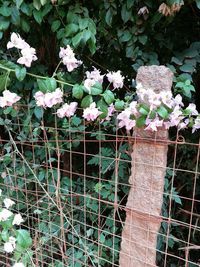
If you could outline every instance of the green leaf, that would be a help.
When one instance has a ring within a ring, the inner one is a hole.
[[[0,18],[0,31],[4,31],[7,30],[10,24],[10,21],[5,19]]]
[[[39,119],[39,120],[43,117],[44,111],[42,107],[36,106],[34,110],[34,113],[37,119]]]
[[[82,108],[86,108],[90,106],[91,103],[93,103],[93,99],[91,95],[88,95],[84,97],[81,102],[81,106]]]
[[[148,37],[146,35],[142,35],[138,37],[139,42],[144,45],[147,43]]]
[[[78,23],[79,21],[79,29],[82,30],[86,29],[87,28],[89,23],[89,19],[87,18],[82,18],[84,19],[80,18],[79,17]]]
[[[171,62],[172,62],[178,65],[182,65],[184,63],[182,61],[175,57],[172,57]]]
[[[40,0],[33,0],[33,6],[38,10],[40,10],[41,6],[41,4]]]
[[[108,107],[106,103],[105,103],[103,99],[99,100],[97,103],[97,107],[99,108],[102,113],[103,114],[100,114],[99,118],[103,119],[104,118],[107,116],[108,112]]]
[[[23,2],[23,0],[16,0],[16,5],[18,10]]]
[[[47,0],[40,0],[41,5],[44,6],[47,2]]]
[[[19,81],[23,81],[26,75],[26,68],[25,67],[21,68],[19,67],[15,69],[15,73],[16,77]]]
[[[103,244],[104,243],[106,239],[105,240],[105,236],[102,232],[100,235],[100,242]]]
[[[26,249],[32,245],[32,240],[30,236],[30,233],[27,231],[23,229],[20,229],[16,231],[16,236],[17,244],[21,246],[22,248]]]
[[[16,9],[18,8],[14,6],[12,7],[11,20],[12,24],[19,26],[20,24],[20,14],[18,9]]]
[[[75,48],[78,47],[78,46],[80,43],[83,37],[83,33],[81,32],[79,32],[79,33],[75,35],[72,39],[72,43]]]
[[[1,237],[4,242],[7,242],[9,240],[9,236],[8,229],[7,230],[6,228],[2,230],[1,233]]]
[[[137,118],[136,122],[136,126],[139,128],[143,127],[145,124],[146,120],[146,116],[143,115],[141,116],[138,118]]]
[[[35,19],[38,24],[41,24],[43,17],[42,11],[40,10],[33,10],[33,15]]]
[[[8,87],[10,83],[10,79],[7,72],[4,72],[4,73],[0,75],[0,91],[2,91],[6,89],[6,87]]]
[[[122,100],[117,99],[115,103],[115,109],[120,111],[121,110],[125,109],[124,108],[124,104],[126,103]]]
[[[55,91],[56,87],[57,89],[57,83],[55,79],[53,78],[49,78],[45,79],[37,79],[37,83],[40,91],[42,91],[44,93],[48,92],[52,92]]]
[[[11,15],[12,11],[13,10],[9,7],[5,5],[4,4],[1,8],[0,6],[0,14],[5,17],[9,17]]]
[[[61,24],[60,20],[57,20],[53,21],[53,22],[51,26],[51,30],[54,32],[56,32],[60,26]]]
[[[29,32],[30,28],[30,25],[29,24],[25,19],[21,18],[21,26],[23,30],[23,31],[28,32]]]
[[[200,0],[196,0],[196,4],[199,9],[200,9]]]
[[[102,92],[102,85],[101,84],[97,82],[97,83],[94,84],[91,88],[91,95],[100,95]]]
[[[82,99],[83,95],[83,86],[78,84],[75,84],[73,87],[72,91],[73,97],[77,98],[78,99]]]
[[[157,113],[161,116],[160,117],[164,119],[168,118],[169,114],[167,109],[163,106],[161,106],[157,109]]]
[[[106,103],[109,105],[114,102],[115,97],[112,91],[108,90],[107,90],[103,93],[103,97]]]
[[[139,107],[139,112],[143,115],[148,115],[150,110],[148,106],[144,104],[141,104],[140,109]]]
[[[65,35],[66,37],[70,37],[74,35],[74,34],[78,32],[79,28],[77,24],[72,23],[68,24],[65,28]]]
[[[193,73],[195,69],[194,68],[192,65],[188,64],[185,64],[181,66],[180,69],[180,70],[184,72]]]
[[[132,10],[131,9],[127,9],[126,4],[125,3],[122,7],[121,12],[122,19],[124,22],[125,23],[131,19],[132,15]]]

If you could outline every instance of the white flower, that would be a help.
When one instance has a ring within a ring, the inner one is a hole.
[[[97,82],[95,80],[91,79],[86,79],[84,82],[84,87],[87,89],[88,93],[91,93],[91,87]]]
[[[111,117],[116,110],[113,103],[109,105],[111,106],[108,107],[108,113],[105,119],[105,120],[109,121],[111,118]]]
[[[6,221],[7,219],[13,215],[13,213],[7,209],[2,209],[0,212],[0,223],[2,221]]]
[[[76,68],[81,64],[82,64],[82,61],[77,60],[75,57],[75,55],[73,51],[69,45],[68,44],[66,49],[65,49],[61,47],[60,49],[59,56],[63,61],[63,64],[66,65],[68,71],[70,72],[74,70]]]
[[[26,266],[22,263],[16,263],[12,266],[15,267],[24,267]]]
[[[2,189],[0,189],[0,197],[2,194]]]
[[[14,47],[19,49],[23,49],[27,47],[29,47],[29,46],[20,36],[20,35],[13,32],[11,35],[11,41],[9,41],[7,45],[7,49],[13,48]]]
[[[16,239],[15,238],[11,236],[10,238],[9,236],[9,241],[4,244],[4,251],[8,253],[12,253],[14,250],[16,246],[15,242],[16,244]]]
[[[14,217],[12,224],[13,225],[19,225],[24,221],[21,215],[22,214],[16,214]]]
[[[118,115],[117,118],[120,122],[119,123],[119,128],[125,127],[127,130],[131,130],[134,126],[135,128],[136,122],[136,121],[132,119],[130,119],[131,111],[129,108],[127,108]]]
[[[186,109],[186,110],[190,112],[190,116],[191,115],[197,116],[198,114],[198,110],[197,112],[196,105],[194,103],[190,103]]]
[[[37,59],[36,52],[34,48],[30,47],[27,47],[21,50],[22,57],[20,57],[17,61],[18,63],[27,66],[25,67],[30,67],[32,62],[32,61],[36,61]]]
[[[113,84],[114,89],[118,88],[122,88],[123,86],[124,77],[121,74],[119,70],[116,72],[110,72],[106,75],[108,79],[108,80],[111,84],[112,82]]]
[[[160,97],[160,99],[162,102],[164,104],[170,108],[171,108],[173,104],[172,98],[172,94],[171,92],[167,92],[163,91],[159,93]]]
[[[149,11],[147,7],[148,6],[143,6],[145,7],[140,8],[138,12],[138,15],[144,15],[149,13]]]
[[[195,122],[192,129],[192,133],[193,133],[198,129],[200,129],[200,119],[198,116],[195,120]]]
[[[5,198],[3,202],[6,208],[8,209],[14,205],[15,203],[15,202],[8,198]]]
[[[78,103],[76,102],[72,102],[69,104],[65,103],[61,108],[57,110],[57,115],[59,118],[68,117],[68,118],[74,115],[77,108]]]
[[[179,93],[178,96],[177,94],[175,98],[173,98],[173,102],[174,106],[179,105],[180,106],[184,106],[183,102],[182,101],[182,97]]]
[[[146,123],[147,127],[146,126],[145,130],[157,131],[157,127],[161,127],[163,124],[163,120],[159,120],[159,118],[155,118],[154,120],[146,119]]]
[[[45,95],[43,92],[39,91],[34,95],[35,101],[36,99],[36,104],[37,106],[41,106],[45,108],[47,107],[51,108],[54,105],[61,103],[63,100],[63,93],[60,88],[58,88],[53,92],[47,92]]]
[[[96,82],[98,82],[102,84],[104,76],[105,75],[101,75],[100,71],[94,67],[93,66],[93,71],[89,72],[90,71],[86,71],[86,75],[87,79],[94,80]]]
[[[88,108],[84,109],[83,115],[83,119],[84,118],[88,121],[94,121],[102,112],[99,111],[97,107],[96,109],[96,104],[94,101]]]
[[[2,107],[2,108],[7,106],[11,106],[21,99],[21,97],[20,97],[16,94],[9,91],[10,90],[5,90],[3,91],[3,95],[4,96],[0,97],[0,107]]]

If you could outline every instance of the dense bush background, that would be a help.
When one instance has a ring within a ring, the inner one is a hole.
[[[130,0],[117,0],[103,1],[97,0],[84,1],[57,0],[9,1],[0,0],[0,30],[1,46],[0,51],[1,59],[15,59],[15,52],[6,50],[6,46],[11,32],[18,32],[32,46],[36,48],[39,60],[31,68],[30,72],[38,75],[51,76],[59,61],[58,54],[60,46],[71,45],[79,56],[84,62],[84,66],[80,68],[71,75],[67,74],[64,68],[60,67],[56,77],[73,83],[80,82],[84,77],[85,70],[94,66],[104,72],[109,69],[114,70],[120,69],[126,78],[125,85],[117,94],[120,99],[134,93],[134,84],[132,80],[135,76],[138,68],[143,65],[162,64],[167,65],[175,74],[173,91],[183,93],[185,102],[195,101],[200,112],[200,88],[199,84],[200,78],[199,70],[200,56],[200,1],[181,1],[177,0],[161,1],[148,0],[144,1]],[[7,72],[2,70],[0,77],[0,90],[4,90],[6,83],[13,92],[24,94],[24,102],[29,103],[33,93],[38,90],[34,77],[27,76],[22,82],[13,75],[11,80]],[[192,197],[193,183],[186,175],[180,174],[177,178],[174,190],[173,214],[179,220],[187,220],[182,213],[176,214],[181,204],[186,209],[190,210],[178,195]],[[31,120],[36,130],[34,138],[38,138],[41,133],[39,129],[39,123],[40,115],[37,110],[31,109],[28,116],[22,109],[19,116],[24,125],[20,131],[14,127],[15,138],[22,141],[30,139],[30,134],[28,126]],[[194,158],[195,154],[186,147],[177,155],[180,168],[186,168],[188,164],[191,170],[195,168]],[[102,162],[101,176],[114,180],[114,166],[108,162]],[[114,202],[114,183],[107,183],[101,193],[103,198]],[[63,128],[72,127],[78,131],[83,131],[84,127],[79,118],[75,116],[70,127],[67,121],[60,123]],[[129,165],[124,163],[119,166],[119,175],[123,182],[127,184],[129,173]],[[106,213],[107,218],[106,223],[107,231],[113,232],[113,210],[105,210],[107,206],[101,207]],[[99,169],[98,157],[88,158],[88,166],[91,166],[91,174],[96,176]],[[184,252],[179,250],[179,242],[172,238],[169,244],[169,250],[184,258]],[[176,226],[172,226],[170,230],[173,236],[187,241],[187,232],[181,232]],[[101,151],[101,155],[115,156],[116,146],[104,145]],[[118,148],[122,158],[129,159],[127,153],[128,147],[123,141]],[[86,189],[87,192],[95,191],[98,196],[101,185],[91,182]],[[114,122],[110,122],[105,130],[101,128],[102,134],[91,138],[103,138],[103,133],[112,133]],[[73,187],[76,192],[83,193],[80,185],[81,181],[78,177],[74,182]],[[35,151],[39,163],[45,161],[45,156],[41,152],[41,148]],[[168,172],[166,176],[166,192],[170,189],[172,173]],[[3,173],[5,167],[12,167],[12,162],[7,157],[0,168]],[[112,246],[112,236],[102,236],[102,240],[108,246]],[[67,190],[70,182],[66,176],[61,183],[63,190]],[[129,193],[127,189],[119,188],[119,196],[123,199]],[[168,217],[168,199],[166,198],[163,205],[163,214]],[[44,167],[36,171],[42,181],[48,178],[44,175]],[[158,239],[158,246],[160,250],[165,249],[165,241],[162,237]],[[98,211],[98,203],[88,203],[87,209]],[[82,211],[77,210],[74,217],[79,221],[84,215]],[[184,133],[189,141],[196,142],[198,134],[191,136]],[[2,149],[10,156],[9,144],[2,144]],[[175,262],[169,259],[168,266],[180,266],[179,259]],[[48,226],[39,224],[39,230],[47,234]],[[109,259],[112,255],[102,249],[102,258]],[[96,255],[96,247],[88,243],[92,256]],[[45,113],[47,122],[50,126],[54,118]],[[4,115],[11,116],[13,121],[16,116],[15,112],[8,111]],[[158,265],[162,267],[163,261],[162,256],[158,254]],[[64,130],[58,138],[70,138]],[[120,247],[120,240],[115,239],[116,252]],[[28,150],[25,155],[29,160],[33,157],[32,153]],[[23,176],[24,168],[20,167],[19,162],[18,174]],[[115,229],[115,233],[120,234],[122,226],[118,225]],[[198,257],[195,252],[190,260],[197,262]],[[55,225],[61,224],[58,219],[50,218]],[[198,244],[198,238],[194,233],[192,242]],[[75,150],[83,150],[82,146],[77,142]],[[84,168],[77,160],[76,168],[80,170]],[[94,146],[92,153],[99,153],[99,147]],[[166,226],[163,222],[161,232],[166,234]],[[90,233],[93,239],[97,238],[97,231]],[[62,266],[60,260],[56,259],[55,266]],[[103,259],[100,266],[110,266]],[[52,158],[55,158],[55,149],[51,148]],[[26,185],[20,180],[18,185],[22,188]],[[87,219],[90,223],[95,220],[95,216]],[[113,259],[118,263],[118,252]],[[72,251],[69,246],[67,253],[69,256]],[[72,89],[65,85],[66,92]],[[26,169],[27,174],[31,177],[30,170]],[[183,153],[188,160],[182,160]],[[173,149],[169,153],[173,158]],[[34,189],[32,181],[29,186]],[[80,134],[73,137],[79,139]],[[67,145],[60,149],[68,149]],[[196,213],[200,209],[195,206]],[[59,247],[55,243],[55,251]],[[21,210],[26,208],[21,204]],[[79,205],[84,202],[81,198]],[[80,251],[73,251],[76,255]],[[85,230],[76,228],[81,232]],[[123,220],[124,214],[120,214]],[[80,240],[74,240],[78,244]],[[171,136],[175,135],[172,130]],[[173,163],[169,161],[169,166]],[[198,197],[200,192],[196,192]],[[25,196],[21,195],[21,200]],[[192,267],[198,265],[188,265]]]

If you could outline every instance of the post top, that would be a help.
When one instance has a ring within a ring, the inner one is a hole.
[[[151,66],[143,66],[138,69],[138,72],[136,77],[136,81],[137,83],[141,83],[144,89],[152,89],[155,93],[159,93],[163,91],[171,91],[172,83],[173,79],[173,75],[172,71],[168,68],[164,66],[159,66],[153,65]]]

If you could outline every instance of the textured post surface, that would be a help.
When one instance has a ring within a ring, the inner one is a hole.
[[[134,132],[135,140],[132,149],[132,164],[131,175],[129,179],[130,189],[127,203],[126,220],[122,234],[122,238],[120,256],[120,267],[145,267],[156,266],[156,253],[157,235],[161,224],[160,216],[163,198],[164,179],[167,161],[167,145],[158,140],[167,140],[168,136],[168,131],[164,129],[159,130],[156,133],[139,129]],[[171,91],[173,75],[169,69],[163,66],[151,66],[147,67],[141,67],[138,71],[136,79],[137,83],[141,83],[145,89],[151,89],[158,93],[162,91]]]

